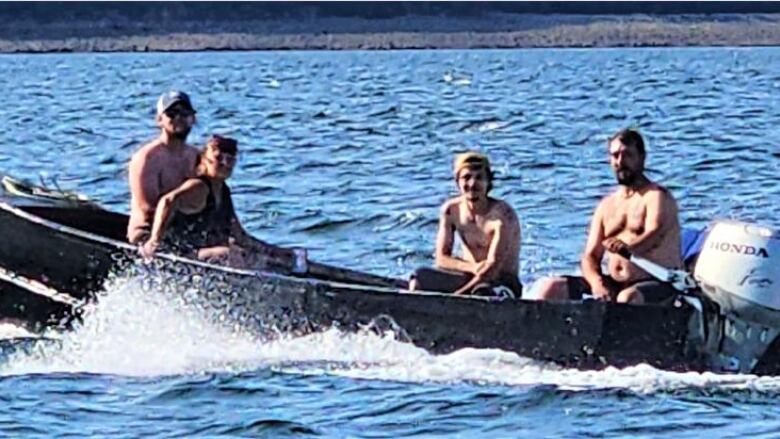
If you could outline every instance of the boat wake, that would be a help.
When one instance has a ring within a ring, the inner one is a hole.
[[[190,304],[186,304],[171,295],[144,289],[139,278],[123,279],[112,280],[101,300],[85,311],[84,320],[74,330],[64,333],[52,333],[5,356],[0,366],[0,376],[63,373],[82,373],[133,376],[149,376],[250,371],[260,369],[269,369],[277,372],[313,375],[325,374],[362,379],[451,384],[466,383],[477,385],[526,386],[550,385],[572,391],[623,388],[642,393],[653,393],[692,387],[697,388],[780,392],[780,378],[706,373],[673,373],[642,365],[622,369],[610,368],[600,371],[579,371],[525,358],[509,352],[487,349],[464,349],[445,355],[434,355],[403,341],[392,332],[377,333],[369,329],[359,333],[348,333],[332,329],[304,336],[281,335],[270,341],[218,322]]]

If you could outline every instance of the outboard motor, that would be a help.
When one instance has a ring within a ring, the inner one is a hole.
[[[720,314],[709,320],[708,350],[711,355],[711,365],[715,370],[748,373],[753,372],[757,363],[780,332],[780,237],[777,232],[765,227],[739,222],[723,221],[714,224],[698,258],[694,273],[704,296],[719,305]]]

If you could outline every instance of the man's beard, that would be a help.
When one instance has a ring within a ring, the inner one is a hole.
[[[467,201],[474,202],[478,201],[483,198],[482,194],[478,192],[473,192],[469,191],[464,194]]]
[[[175,131],[172,133],[172,137],[182,141],[186,140],[186,139],[188,135],[191,130],[189,129],[185,129],[187,130],[179,131]]]
[[[620,169],[615,174],[616,178],[619,185],[628,186],[632,186],[636,181],[639,174],[631,170],[625,169]]]

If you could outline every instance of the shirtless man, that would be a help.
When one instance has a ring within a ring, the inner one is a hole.
[[[197,159],[199,152],[195,147],[186,144],[186,139],[195,122],[195,111],[188,96],[181,91],[171,91],[162,95],[157,102],[157,110],[156,121],[161,130],[159,137],[145,145],[132,156],[129,167],[129,183],[131,194],[131,211],[127,235],[128,240],[132,243],[143,243],[149,236],[155,209],[161,196],[182,184],[185,180],[195,177]]]
[[[410,290],[418,290],[451,292],[458,295],[481,294],[493,295],[497,286],[505,295],[518,298],[522,295],[522,286],[518,278],[520,242],[521,231],[518,218],[513,208],[506,202],[489,197],[488,193],[492,188],[493,177],[487,157],[474,151],[456,156],[454,164],[454,175],[460,194],[442,204],[436,246],[436,269],[422,268],[415,272],[410,283]],[[456,232],[463,244],[463,257],[454,257],[452,251]]]
[[[600,201],[593,215],[585,250],[581,260],[582,277],[566,277],[546,279],[540,285],[539,300],[577,300],[587,293],[599,300],[639,304],[647,302],[658,302],[676,295],[677,291],[669,284],[655,280],[647,273],[619,254],[625,250],[669,268],[678,268],[682,266],[680,252],[680,228],[676,201],[667,189],[649,180],[644,174],[646,153],[643,139],[637,131],[626,129],[615,134],[608,142],[609,160],[620,188]],[[601,272],[601,262],[605,252],[609,252],[607,276]]]

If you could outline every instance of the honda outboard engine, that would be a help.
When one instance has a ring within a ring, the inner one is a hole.
[[[769,345],[780,332],[780,237],[778,233],[768,228],[745,223],[725,221],[714,224],[705,242],[697,261],[694,276],[698,282],[705,297],[717,303],[720,308],[720,314],[710,325],[708,349],[712,354],[712,366],[717,370],[751,373]]]

